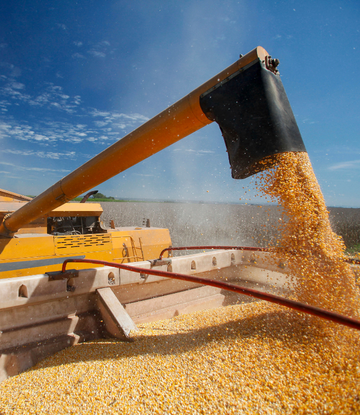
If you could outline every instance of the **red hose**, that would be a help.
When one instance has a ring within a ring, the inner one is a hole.
[[[163,255],[166,251],[170,251],[191,250],[198,250],[207,249],[211,250],[215,249],[222,250],[220,249],[229,250],[233,250],[254,251],[258,251],[267,252],[271,250],[268,248],[253,247],[243,246],[187,246],[185,247],[169,247],[162,250],[160,254],[159,259],[161,260]],[[358,259],[352,258],[348,258],[343,261],[355,265],[360,265],[360,260]]]
[[[255,251],[268,251],[268,249],[266,248],[252,247],[230,246],[188,246],[186,247],[169,247],[162,250],[160,254],[159,259],[161,260],[163,255],[166,251],[170,251],[189,250],[195,250],[208,249],[212,250],[215,249],[234,250]]]
[[[200,284],[207,285],[223,289],[278,304],[296,310],[323,318],[355,329],[360,330],[360,321],[340,314],[323,309],[271,294],[248,288],[241,287],[236,285],[224,282],[206,279],[199,277],[181,274],[158,270],[142,268],[128,265],[98,260],[88,259],[68,259],[63,262],[62,271],[64,274],[68,262],[91,263],[114,267],[134,272],[165,277],[192,282]]]

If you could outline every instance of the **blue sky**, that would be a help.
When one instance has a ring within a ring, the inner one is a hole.
[[[285,88],[328,206],[360,207],[359,177],[360,173],[360,149],[359,145],[360,111],[360,2],[356,0],[299,0],[277,1],[265,0],[151,1],[93,1],[87,0],[37,1],[13,0],[0,5],[0,188],[35,196],[104,149],[179,99],[238,59],[240,53],[244,54],[260,45],[281,62],[279,68]],[[213,123],[96,188],[106,195],[128,198],[145,198],[236,203],[252,185],[252,180],[232,180],[224,143],[217,125]],[[262,202],[252,197],[250,203]]]

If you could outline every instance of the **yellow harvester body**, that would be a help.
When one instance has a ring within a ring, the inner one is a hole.
[[[162,249],[171,246],[170,234],[167,229],[140,227],[130,227],[105,230],[98,226],[101,222],[100,217],[103,211],[100,203],[66,203],[23,227],[12,238],[0,238],[0,278],[10,278],[31,275],[36,275],[59,270],[63,261],[67,258],[88,258],[122,263],[142,261],[157,258]],[[0,218],[26,205],[26,201],[30,198],[0,189]],[[88,230],[96,225],[101,232],[79,234],[75,234],[77,228],[76,223],[88,220]],[[69,222],[71,217],[74,223],[72,234],[63,229],[63,233],[55,232],[51,223],[62,223]],[[76,264],[78,268],[88,268],[87,264]]]

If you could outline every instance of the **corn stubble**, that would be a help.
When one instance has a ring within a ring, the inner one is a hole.
[[[355,330],[330,323],[320,323],[319,319],[263,302],[254,302],[180,316],[167,320],[140,325],[140,331],[134,334],[135,342],[129,343],[102,340],[77,345],[45,360],[29,371],[0,384],[0,413],[7,414],[39,413],[148,414],[251,414],[336,414],[360,413],[360,380],[359,337]],[[359,305],[351,268],[344,264],[344,247],[342,242],[331,230],[325,205],[307,155],[303,153],[290,153],[278,156],[278,166],[259,175],[263,192],[281,204],[288,218],[282,226],[282,237],[274,248],[278,257],[288,262],[290,269],[289,277],[295,286],[295,295],[298,300],[357,317]]]

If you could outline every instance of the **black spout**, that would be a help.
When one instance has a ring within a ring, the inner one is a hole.
[[[218,123],[224,138],[232,171],[232,177],[236,179],[242,179],[271,167],[274,163],[274,155],[286,152],[306,152],[302,138],[278,72],[267,69],[264,62],[256,60],[238,71],[200,96],[200,104],[203,111],[209,119]]]

